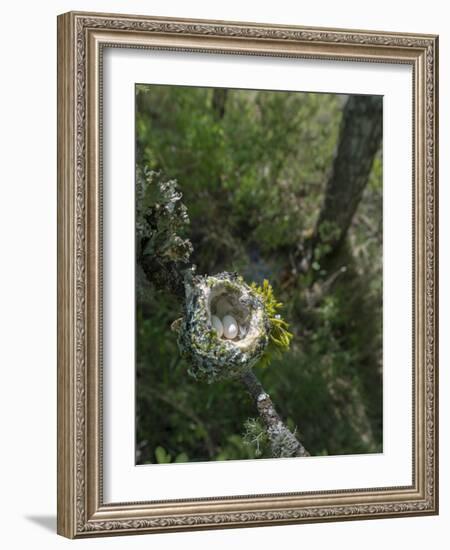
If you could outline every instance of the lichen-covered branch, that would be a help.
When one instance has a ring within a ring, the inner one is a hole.
[[[165,180],[159,172],[138,168],[136,180],[136,259],[147,278],[156,288],[168,290],[180,298],[184,298],[184,283],[185,273],[192,270],[190,258],[192,251],[192,244],[184,235],[190,223],[186,207],[181,201],[182,195],[175,180]]]
[[[297,438],[285,425],[276,410],[270,397],[266,392],[253,371],[249,370],[242,375],[241,379],[254,401],[260,416],[265,426],[268,437],[270,441],[272,453],[274,457],[305,457],[310,456],[308,452],[302,444]]]
[[[189,220],[187,209],[181,201],[182,195],[175,181],[162,178],[159,172],[137,169],[136,189],[136,252],[137,262],[148,280],[156,288],[168,291],[177,296],[184,307],[184,317],[173,323],[172,328],[179,333],[178,342],[180,350],[190,365],[189,373],[195,378],[206,380],[210,383],[219,380],[241,378],[254,400],[260,416],[263,421],[274,457],[310,456],[291,431],[285,426],[268,395],[251,369],[259,361],[267,363],[267,358],[276,351],[288,349],[292,335],[287,331],[288,325],[277,313],[280,303],[276,301],[270,283],[265,280],[262,287],[247,285],[238,273],[224,273],[203,276],[195,275],[195,268],[191,262],[192,244],[185,236]]]

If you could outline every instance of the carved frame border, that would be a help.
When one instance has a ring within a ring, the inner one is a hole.
[[[245,23],[70,12],[58,17],[58,526],[58,533],[70,538],[178,530],[233,527],[433,514],[438,513],[437,321],[437,268],[438,190],[437,186],[438,36],[280,26]],[[102,48],[106,46],[208,52],[410,64],[413,68],[414,169],[413,178],[414,350],[413,486],[394,487],[323,492],[134,503],[102,504],[102,317],[101,116]]]

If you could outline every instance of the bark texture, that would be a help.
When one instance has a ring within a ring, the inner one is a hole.
[[[310,250],[310,261],[314,256],[314,251],[319,244],[326,244],[325,254],[335,252],[344,241],[348,230],[369,178],[375,156],[380,148],[382,136],[382,96],[351,95],[344,108],[340,129],[337,152],[326,188],[324,201],[318,219]]]
[[[253,372],[249,369],[241,378],[248,392],[253,399],[257,408],[259,414],[265,426],[271,445],[272,453],[274,457],[303,457],[310,456],[308,452],[297,438],[285,425],[276,410],[270,397],[265,391],[262,385]]]
[[[212,98],[212,105],[214,114],[217,120],[223,119],[225,112],[226,102],[228,93],[228,89],[224,88],[214,88]]]

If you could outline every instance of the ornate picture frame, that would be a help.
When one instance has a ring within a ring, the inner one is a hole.
[[[438,37],[430,35],[297,27],[122,15],[71,12],[58,16],[58,525],[58,533],[69,538],[174,531],[425,515],[438,514],[438,274],[438,162]],[[124,48],[222,54],[379,63],[403,64],[412,67],[412,126],[413,130],[412,173],[413,306],[412,319],[412,484],[405,486],[347,488],[332,490],[168,500],[153,500],[150,488],[147,501],[105,503],[103,497],[103,338],[102,187],[103,183],[102,120],[103,53],[105,48]]]

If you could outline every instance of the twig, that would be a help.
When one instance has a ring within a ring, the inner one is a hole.
[[[308,452],[294,434],[287,428],[278,414],[269,395],[265,391],[262,385],[252,370],[248,370],[241,378],[248,392],[254,401],[260,416],[264,422],[269,439],[271,443],[272,452],[275,457],[291,457],[295,456],[302,457],[310,456]]]

